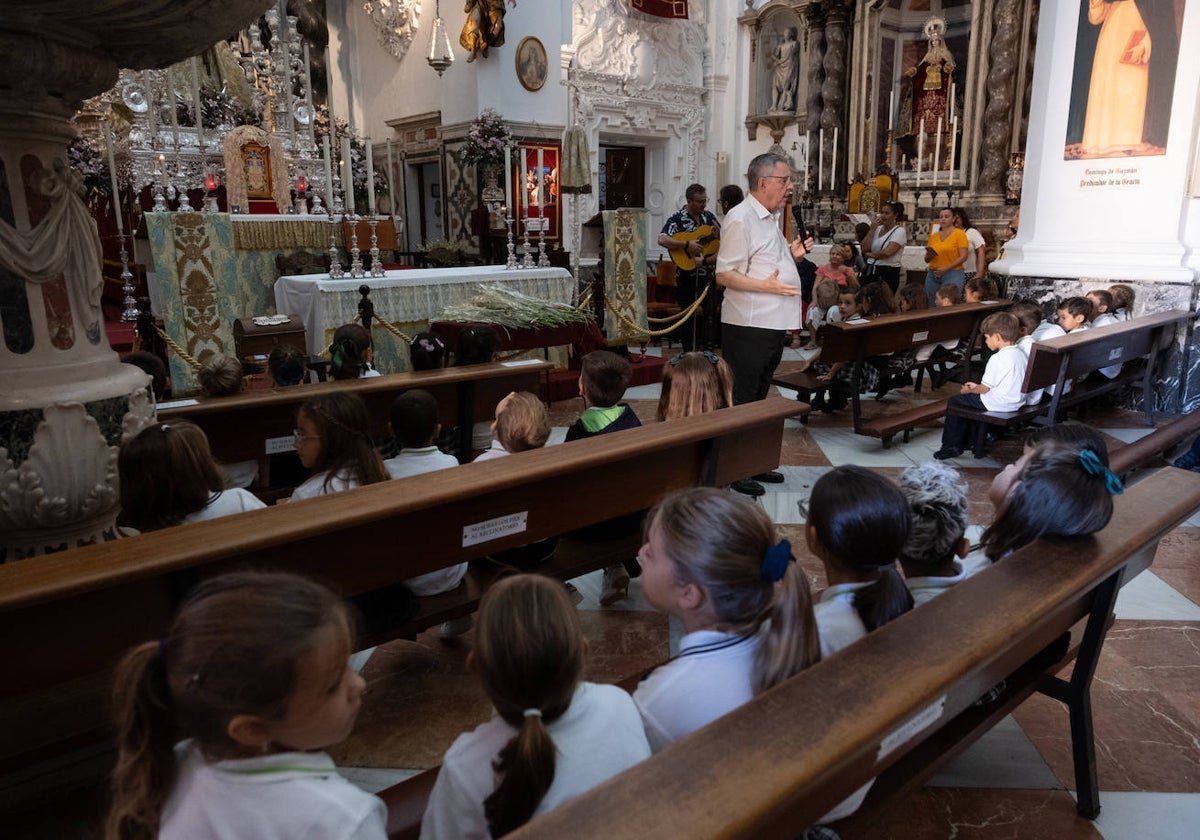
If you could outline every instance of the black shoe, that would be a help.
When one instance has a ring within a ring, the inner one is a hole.
[[[848,397],[842,394],[831,394],[825,407],[821,411],[831,414],[836,411],[844,409],[848,406],[850,401]]]
[[[785,478],[783,474],[777,471],[769,471],[753,476],[753,480],[758,482],[776,484],[785,482]]]
[[[730,488],[736,492],[753,497],[759,497],[765,495],[765,488],[756,481],[749,479],[745,479],[731,483]]]
[[[892,377],[888,376],[889,377],[881,377],[878,386],[878,390],[874,398],[877,401],[882,401],[888,392],[894,387],[894,383]]]
[[[821,391],[816,393],[809,402],[810,406],[813,410],[823,411],[826,407],[826,399],[825,392]]]
[[[963,454],[963,450],[955,447],[943,447],[933,454],[933,458],[940,460],[944,460],[956,458]]]

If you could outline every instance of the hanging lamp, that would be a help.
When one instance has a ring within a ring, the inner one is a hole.
[[[440,14],[440,0],[438,0],[435,9],[435,17],[432,28],[430,52],[427,60],[430,66],[437,71],[439,78],[443,75],[444,71],[453,63],[454,59],[449,36]],[[439,56],[439,47],[441,51]]]

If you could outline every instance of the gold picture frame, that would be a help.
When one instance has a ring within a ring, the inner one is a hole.
[[[530,35],[521,40],[515,54],[516,73],[519,81],[526,90],[533,92],[540,90],[545,84],[548,73],[548,59],[544,44],[537,38]]]

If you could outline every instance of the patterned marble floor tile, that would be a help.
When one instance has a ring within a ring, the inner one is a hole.
[[[1196,562],[1200,555],[1200,527],[1191,526],[1178,528],[1162,540],[1152,566],[1153,573],[1177,592],[1190,600],[1195,604],[1200,605],[1200,562]],[[1200,519],[1200,510],[1195,516]]]
[[[1091,691],[1099,784],[1102,790],[1200,793],[1200,713],[1195,702],[1200,693],[1200,622],[1118,621],[1109,633]],[[1075,788],[1066,708],[1062,704],[1035,694],[1013,714],[1030,740],[1067,788]]]
[[[1042,789],[1061,789],[1061,784],[1013,718],[1008,715],[949,765],[929,781],[929,785],[937,787],[1013,789],[1035,790]]]
[[[1188,837],[1195,837],[1200,823],[1200,794],[1101,791],[1101,812],[1094,824],[1105,840],[1182,840]]]
[[[879,440],[856,434],[851,428],[814,432],[814,436],[825,455],[834,466],[853,464],[868,467],[904,467],[930,459],[937,446],[935,441],[932,449],[919,443],[921,437],[916,437],[908,444],[894,445],[890,448],[883,448]]]
[[[659,398],[661,393],[661,383],[655,383],[631,387],[625,391],[625,401],[640,400],[652,400],[656,402]]]
[[[780,456],[780,465],[808,467],[829,465],[828,459],[817,442],[816,436],[800,420],[785,420]]]
[[[842,835],[843,840],[973,840],[1098,840],[1102,837],[1091,822],[1078,816],[1071,795],[1061,790],[996,790],[965,788],[939,788],[927,787],[920,790],[888,811],[865,832]]]
[[[1114,612],[1117,618],[1129,620],[1200,621],[1200,605],[1189,599],[1161,579],[1152,567],[1127,583],[1119,593]],[[1191,573],[1194,578],[1196,571],[1193,567]],[[1194,568],[1196,555],[1192,556]]]

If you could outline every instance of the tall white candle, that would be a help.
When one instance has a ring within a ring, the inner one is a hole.
[[[955,181],[955,162],[957,131],[957,115],[951,119],[951,139],[950,154],[948,162],[948,184],[953,185]]]
[[[949,98],[947,109],[947,118],[952,121],[955,115],[956,84],[952,82],[950,89]]]
[[[834,126],[833,139],[832,156],[830,174],[831,190],[836,190],[836,174],[838,151],[838,144],[839,126]]]
[[[305,99],[307,111],[309,118],[308,126],[309,138],[315,145],[315,136],[314,132],[315,122],[315,113],[313,108],[312,87],[312,79],[310,53],[309,43],[305,42],[303,49],[304,68],[305,80]]]
[[[890,93],[888,115],[888,130],[891,131],[894,129],[894,121],[895,105],[894,101],[895,97],[895,90],[893,89]]]
[[[124,230],[122,217],[117,173],[115,161],[114,148],[115,141],[106,120],[103,124],[109,165],[113,205],[118,233],[123,234]]]
[[[925,137],[924,124],[924,118],[922,117],[919,123],[918,139],[917,162],[916,179],[915,184],[916,188],[920,188],[924,154],[924,141]]]
[[[334,100],[334,82],[332,57],[328,45],[325,50],[326,84],[327,84],[326,99],[329,127],[330,133],[334,135],[336,144],[336,140]]]
[[[374,180],[374,171],[373,152],[371,138],[365,137],[364,139],[366,151],[367,177],[368,209],[368,215],[374,218],[376,211],[376,197]]]
[[[824,133],[823,127],[819,130],[818,141],[819,145],[818,162],[818,190],[823,192],[824,162]]]
[[[164,187],[169,185],[166,169],[165,154],[160,153],[158,157],[158,162],[160,181]]]
[[[528,182],[526,154],[524,148],[518,147],[518,152],[520,159],[520,188],[524,199],[518,203],[524,206],[525,210],[523,218],[528,218],[530,214],[530,210],[528,202]]]
[[[543,208],[545,201],[543,194],[544,180],[544,159],[543,155],[544,151],[543,147],[539,146],[537,153],[537,173],[536,177],[538,206],[538,214],[539,218],[544,218],[544,210]]]
[[[204,147],[203,122],[201,90],[199,80],[199,59],[196,55],[191,58],[191,70],[193,94],[193,99],[195,107],[195,124],[197,141],[197,145],[202,151]]]
[[[347,214],[351,216],[355,215],[355,198],[354,198],[352,145],[348,135],[342,139],[343,147],[343,188],[345,196],[345,203]]]
[[[397,205],[398,199],[398,178],[396,174],[394,155],[392,142],[390,137],[385,139],[386,165],[387,179],[391,213],[394,216],[398,215]]]
[[[941,142],[942,132],[942,119],[939,115],[935,136],[935,145],[933,151],[933,187],[938,186],[939,180]]]
[[[504,154],[505,188],[505,210],[506,218],[513,218],[512,190],[512,163],[511,158],[512,150],[510,145],[506,144]]]
[[[166,67],[166,76],[168,92],[168,101],[170,120],[172,128],[174,144],[177,150],[179,147],[179,142],[177,112],[177,99],[173,76],[172,66]]]
[[[333,204],[332,175],[333,173],[331,155],[330,136],[327,134],[322,140],[322,146],[325,168],[325,197],[327,208],[332,215]]]

